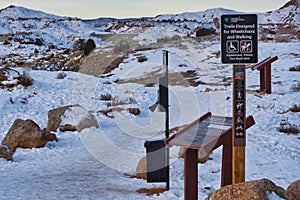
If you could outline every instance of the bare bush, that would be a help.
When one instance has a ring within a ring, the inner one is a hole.
[[[110,94],[101,94],[100,100],[108,101],[112,100],[112,95]]]
[[[208,28],[198,28],[196,31],[196,37],[204,36],[213,34],[217,31],[216,30],[212,28],[206,29]]]
[[[291,67],[290,66],[289,71],[300,71],[300,65],[298,66]]]
[[[33,80],[30,76],[26,71],[22,71],[24,72],[17,78],[19,82],[19,84],[23,85],[24,87],[28,87],[32,85],[33,84]]]
[[[61,73],[58,73],[56,78],[59,79],[63,79],[68,76],[67,75],[67,74],[63,72],[59,72]]]
[[[140,109],[138,108],[128,108],[128,112],[131,114],[135,115],[139,115],[140,113]]]
[[[84,49],[83,47],[84,53],[85,54],[83,55],[88,56],[92,50],[96,48],[96,44],[95,44],[94,40],[90,39],[89,38],[85,44],[84,45]]]
[[[300,112],[300,105],[294,104],[289,110],[292,112]]]
[[[138,62],[144,62],[148,60],[146,56],[142,55],[137,57]]]
[[[286,120],[281,120],[280,124],[280,128],[279,126],[278,131],[289,134],[296,134],[300,133],[300,129],[299,126],[296,125],[289,122],[287,118]]]

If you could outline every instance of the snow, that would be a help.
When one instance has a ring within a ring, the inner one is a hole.
[[[1,10],[0,11],[0,18],[11,18],[15,19],[22,18],[58,18],[57,16],[39,11],[37,10],[28,9],[20,6],[10,6],[6,8]]]
[[[3,198],[26,199],[65,199],[69,198],[78,199],[183,199],[183,160],[177,158],[178,148],[171,148],[171,189],[158,196],[148,196],[136,192],[139,188],[164,187],[163,183],[154,183],[150,184],[143,180],[129,178],[123,174],[134,174],[137,163],[145,154],[144,140],[163,139],[164,117],[163,113],[149,111],[148,107],[156,101],[157,85],[153,87],[147,87],[130,81],[136,78],[146,77],[154,71],[161,75],[162,49],[140,52],[149,60],[143,63],[138,63],[134,55],[130,54],[127,60],[112,72],[112,76],[102,79],[87,75],[71,72],[65,72],[68,76],[64,79],[55,79],[59,72],[37,71],[28,71],[35,84],[29,88],[17,87],[12,92],[1,88],[0,115],[0,139],[2,140],[16,118],[26,119],[30,118],[39,124],[42,129],[46,127],[48,110],[66,105],[78,104],[82,107],[75,107],[65,113],[63,123],[76,123],[92,113],[98,122],[99,128],[94,127],[77,132],[63,132],[57,131],[58,142],[49,142],[45,148],[39,149],[18,149],[14,155],[14,160],[10,162],[0,159],[0,169],[1,189],[0,194]],[[286,119],[295,124],[299,124],[300,118],[299,113],[281,112],[289,109],[294,104],[299,105],[300,92],[290,92],[291,85],[300,81],[298,72],[289,72],[288,67],[298,65],[300,60],[292,54],[291,49],[295,52],[299,51],[299,42],[283,43],[268,42],[259,44],[260,60],[268,56],[278,55],[279,60],[272,64],[273,93],[269,95],[263,95],[261,99],[251,92],[247,92],[247,115],[253,115],[257,123],[247,131],[246,162],[246,180],[252,180],[264,178],[270,179],[278,185],[285,188],[300,177],[299,136],[281,133],[277,130],[281,120]],[[191,122],[203,114],[209,111],[216,115],[231,116],[231,101],[226,98],[231,96],[231,86],[210,86],[186,87],[175,85],[170,87],[170,127],[186,124]],[[231,66],[219,64],[215,66],[219,58],[213,57],[207,58],[213,52],[218,51],[219,45],[217,40],[201,42],[197,44],[190,43],[187,49],[170,47],[170,73],[178,71],[195,70],[199,71],[201,80],[208,83],[217,82],[222,79],[215,74],[231,77]],[[211,192],[220,188],[221,152],[220,147],[211,154],[212,160],[199,166],[199,198],[203,199]],[[114,118],[108,118],[98,111],[108,108],[107,102],[99,100],[100,95],[111,93],[116,100],[116,106],[125,108],[132,107],[139,107],[142,113],[137,116],[131,115],[124,111],[120,112],[113,112]],[[258,88],[258,71],[247,70],[247,88]],[[210,87],[218,91],[204,92],[204,87]],[[129,81],[122,83],[112,81],[121,79]],[[269,198],[278,199],[275,194],[269,194]],[[26,105],[20,101],[24,98],[28,99]],[[124,105],[119,102],[130,102]],[[186,67],[178,67],[182,63]],[[14,103],[10,103],[10,97]]]
[[[284,199],[279,197],[276,193],[272,192],[273,193],[268,193],[267,196],[269,200],[284,200]]]
[[[139,35],[135,37],[132,39],[140,42],[138,43],[142,46],[147,45],[154,44],[160,39],[170,39],[173,37],[183,36],[183,34],[178,33],[169,31],[168,29],[161,27],[151,27],[138,34]]]
[[[11,90],[0,88],[0,141],[4,138],[10,127],[16,119],[33,119],[42,129],[47,126],[48,110],[68,105],[81,105],[67,110],[63,116],[62,123],[77,125],[92,114],[99,124],[99,128],[93,127],[84,129],[80,132],[67,132],[55,131],[59,142],[49,142],[44,149],[17,149],[13,161],[0,160],[0,196],[4,199],[155,199],[184,199],[184,185],[183,160],[178,158],[178,147],[170,148],[171,167],[170,165],[171,183],[170,190],[158,196],[148,196],[135,192],[141,188],[164,187],[163,183],[148,183],[144,180],[130,178],[124,174],[134,174],[138,162],[145,154],[144,142],[148,140],[163,139],[165,113],[150,112],[148,108],[156,102],[158,86],[146,87],[135,80],[162,76],[162,50],[169,50],[169,72],[172,74],[195,70],[199,76],[198,80],[204,83],[196,87],[177,85],[170,86],[170,127],[188,124],[207,112],[211,112],[215,115],[232,116],[231,98],[232,90],[231,86],[232,66],[220,63],[220,59],[217,55],[220,49],[219,37],[198,41],[182,37],[199,26],[212,26],[212,19],[223,14],[230,14],[239,12],[218,8],[202,12],[165,15],[147,19],[146,22],[156,26],[147,28],[135,27],[111,31],[136,33],[135,40],[141,45],[154,45],[159,41],[173,39],[172,44],[166,44],[158,49],[130,53],[121,65],[112,71],[110,75],[103,78],[72,72],[64,72],[67,76],[63,79],[56,79],[59,72],[39,71],[26,71],[33,79],[33,85],[28,88],[18,86]],[[271,56],[279,56],[278,60],[272,64],[272,94],[257,95],[254,91],[259,88],[259,72],[247,69],[247,115],[252,115],[257,123],[247,131],[246,162],[246,180],[253,180],[267,178],[282,187],[286,188],[300,177],[300,158],[299,135],[286,134],[278,131],[280,124],[284,121],[299,127],[300,113],[288,111],[294,105],[299,105],[300,93],[292,90],[293,85],[300,84],[299,72],[291,72],[288,68],[300,65],[300,44],[299,39],[284,43],[276,42],[259,42],[259,61]],[[99,27],[94,27],[93,21],[85,22],[75,18],[60,17],[19,7],[3,9],[0,13],[1,34],[21,33],[15,37],[21,37],[25,40],[43,38],[45,46],[30,44],[24,46],[16,42],[6,45],[0,45],[0,58],[18,55],[30,61],[37,59],[43,55],[32,55],[35,49],[43,52],[48,45],[55,44],[59,48],[70,48],[78,38],[89,38],[92,32],[98,33],[106,29],[111,20],[104,23],[99,19]],[[209,161],[199,166],[199,199],[203,199],[212,192],[220,188],[222,149],[214,150]],[[278,23],[285,22],[283,16],[296,13],[293,23],[299,23],[299,7],[290,7],[268,13],[258,13],[259,23]],[[128,108],[139,108],[141,112],[136,116],[128,113]],[[12,83],[16,72],[12,71],[7,75],[9,80],[1,84]],[[101,100],[101,94],[111,94],[113,100],[107,101]],[[148,61],[138,63],[137,56],[144,55]],[[111,108],[112,112],[109,117],[100,112]],[[110,44],[102,43],[99,38],[96,43],[104,48]],[[271,199],[280,199],[276,194],[272,193],[267,195]],[[36,33],[32,35],[25,35],[28,31]],[[11,18],[28,18],[22,21]],[[173,23],[161,22],[172,19]],[[16,69],[20,74],[24,69]],[[143,22],[133,22],[141,25]]]
[[[221,18],[219,17],[223,14],[235,14],[240,13],[233,10],[226,9],[220,8],[216,8],[212,9],[209,9],[205,11],[195,12],[189,12],[178,14],[170,14],[160,15],[158,16],[153,20],[158,21],[170,20],[173,21],[195,21],[203,23],[212,23],[212,19],[215,18]]]

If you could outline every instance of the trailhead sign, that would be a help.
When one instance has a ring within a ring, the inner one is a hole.
[[[258,59],[258,47],[257,14],[242,14],[238,15],[221,15],[221,45],[222,63],[240,64],[243,63],[257,63]]]

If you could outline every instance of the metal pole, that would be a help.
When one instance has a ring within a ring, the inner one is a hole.
[[[165,75],[166,81],[165,86],[167,89],[166,99],[165,114],[165,133],[166,139],[169,138],[169,98],[168,81],[168,51],[164,50],[163,53],[163,66],[165,69]],[[167,160],[166,158],[167,175],[166,190],[169,190],[170,188],[170,176],[169,159],[169,148],[166,148],[166,152]]]

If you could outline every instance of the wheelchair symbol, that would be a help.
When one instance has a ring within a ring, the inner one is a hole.
[[[238,53],[239,51],[239,42],[236,40],[230,40],[228,41],[227,41],[226,45],[226,49],[227,53]]]

